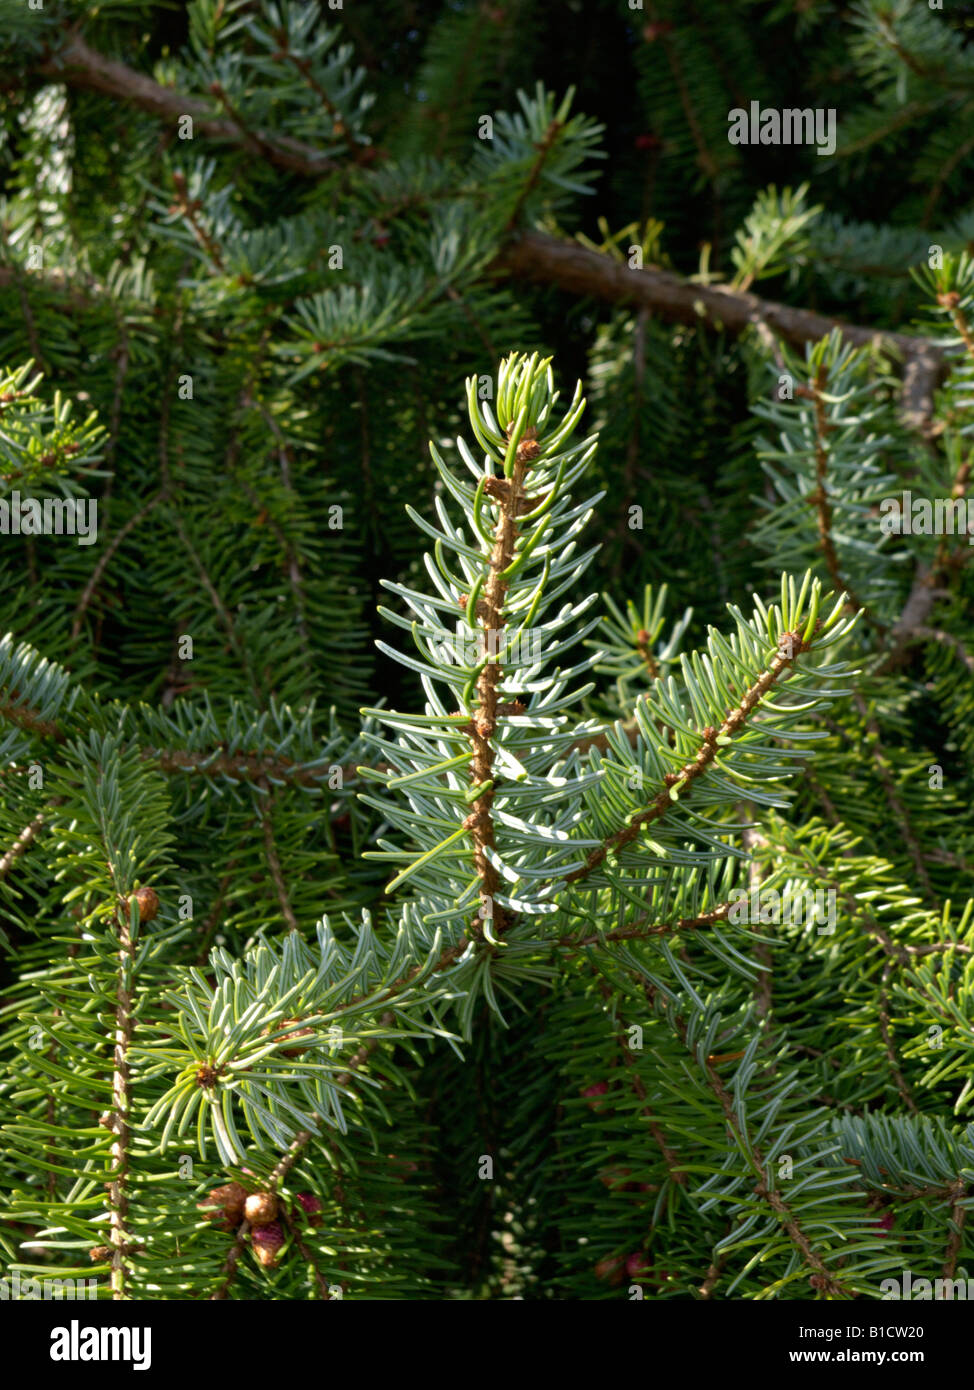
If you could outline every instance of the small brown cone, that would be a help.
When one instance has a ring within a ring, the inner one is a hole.
[[[252,1232],[252,1249],[259,1264],[265,1268],[274,1268],[280,1260],[280,1252],[284,1242],[283,1230],[277,1221],[266,1225],[255,1227]]]
[[[138,905],[140,922],[144,923],[153,920],[158,914],[160,903],[159,897],[151,887],[146,886],[138,889],[126,903],[127,910],[133,900]]]
[[[276,1196],[269,1192],[260,1192],[249,1195],[246,1199],[244,1206],[244,1214],[247,1220],[255,1227],[267,1225],[275,1221],[278,1214],[278,1201]]]
[[[198,1207],[208,1219],[222,1218],[226,1228],[230,1229],[239,1225],[243,1221],[245,1203],[248,1195],[242,1185],[235,1181],[212,1189],[207,1195],[205,1201],[198,1203]]]
[[[298,1192],[296,1196],[296,1200],[304,1213],[309,1225],[315,1227],[320,1226],[322,1218],[320,1214],[324,1208],[320,1198],[316,1194],[309,1192]]]
[[[596,1278],[607,1281],[613,1286],[617,1286],[622,1282],[625,1272],[625,1257],[613,1256],[607,1256],[595,1264],[594,1271]]]

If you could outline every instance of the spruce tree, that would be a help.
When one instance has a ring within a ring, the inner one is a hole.
[[[599,0],[578,13],[515,0],[320,5],[296,0],[193,0],[189,5],[3,0],[0,247],[0,1086],[2,1279],[92,1281],[103,1300],[877,1300],[904,1272],[951,1285],[972,1268],[974,900],[971,434],[974,430],[974,286],[969,189],[974,71],[963,19],[889,0],[852,7]],[[754,100],[766,108],[838,108],[835,151],[731,143],[727,113]]]

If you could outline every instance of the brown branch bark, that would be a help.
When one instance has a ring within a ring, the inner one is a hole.
[[[581,937],[568,935],[557,939],[556,944],[570,953],[591,945],[599,945],[620,940],[640,940],[656,936],[676,934],[712,926],[727,919],[732,903],[727,901],[708,911],[697,916],[666,923],[659,923],[647,926],[634,923],[629,926],[610,930],[602,934],[593,934]]]
[[[957,1263],[960,1252],[967,1211],[963,1203],[967,1193],[967,1186],[963,1179],[959,1179],[952,1190],[953,1201],[950,1214],[951,1225],[942,1276],[946,1279],[955,1279]]]
[[[193,118],[195,130],[209,138],[240,146],[252,151],[255,139],[259,142],[268,159],[278,167],[312,178],[320,177],[340,167],[310,146],[288,136],[242,131],[235,121],[214,117],[210,102],[166,87],[124,64],[105,57],[88,46],[80,36],[74,34],[59,51],[51,55],[38,69],[42,75],[80,89],[93,91],[125,101],[164,121],[176,122],[187,114]]]
[[[796,388],[796,394],[812,397],[815,435],[816,489],[807,499],[816,508],[820,548],[824,555],[826,567],[835,589],[846,594],[846,611],[855,612],[862,611],[873,626],[878,626],[864,605],[841,575],[833,534],[833,514],[827,486],[829,460],[828,437],[835,427],[829,423],[824,395],[828,380],[825,365],[820,365],[810,386]]]
[[[935,897],[926,867],[921,846],[892,776],[891,766],[881,743],[879,725],[860,694],[856,692],[853,699],[871,737],[870,750],[888,803],[894,818],[898,824],[905,844],[909,852],[928,899],[933,902]]]
[[[283,917],[289,930],[295,933],[299,931],[299,924],[290,902],[281,866],[272,825],[272,803],[269,784],[264,780],[262,784],[267,796],[262,808],[261,819],[265,851],[265,856]]]
[[[877,669],[877,674],[885,674],[897,667],[903,659],[906,649],[920,632],[927,628],[929,618],[938,600],[949,595],[949,591],[945,586],[967,560],[970,554],[970,546],[961,546],[951,551],[946,535],[940,541],[930,566],[918,565],[909,595],[899,618],[892,631],[889,651],[883,662]],[[973,460],[968,456],[958,467],[951,489],[951,500],[964,498],[970,483]]]
[[[722,286],[693,284],[672,273],[654,268],[631,269],[624,263],[574,242],[527,230],[503,248],[491,267],[497,275],[555,285],[571,293],[648,309],[667,321],[720,327],[737,335],[753,324],[764,323],[788,343],[798,346],[820,339],[838,327],[846,341],[856,346],[879,345],[904,360],[902,405],[905,421],[915,428],[925,428],[932,412],[932,393],[946,367],[943,352],[929,340],[897,332],[875,330]]]
[[[516,523],[525,475],[531,458],[539,452],[538,445],[525,441],[518,445],[511,479],[492,478],[486,491],[499,510],[489,562],[490,573],[475,611],[467,614],[473,626],[480,618],[487,661],[477,680],[469,737],[472,750],[471,784],[482,789],[463,825],[473,833],[475,867],[480,881],[479,899],[491,914],[498,931],[504,928],[504,914],[495,911],[494,899],[499,883],[499,875],[489,856],[494,847],[494,826],[492,813],[494,752],[491,741],[496,735],[498,718],[501,713],[499,691],[504,675],[504,668],[497,659],[505,628],[504,608],[508,587],[504,572],[513,561],[518,532]]]
[[[800,345],[820,338],[838,326],[846,340],[857,345],[879,343],[904,359],[902,406],[905,420],[916,429],[925,430],[931,420],[933,391],[945,368],[944,354],[927,339],[896,332],[881,332],[720,286],[692,284],[671,273],[651,268],[638,270],[576,243],[528,230],[506,245],[493,264],[495,274],[556,285],[575,294],[647,308],[666,320],[692,324],[702,322],[737,334],[753,323],[765,323],[789,343]],[[58,53],[50,55],[38,70],[43,76],[130,103],[164,121],[173,122],[186,115],[192,116],[198,132],[206,137],[259,153],[275,166],[309,178],[319,178],[341,167],[311,146],[287,136],[242,129],[238,123],[214,116],[210,102],[165,87],[127,65],[102,56],[74,33]],[[352,154],[352,158],[367,163],[374,156],[371,147]],[[15,279],[10,271],[0,271],[0,285]]]
[[[34,818],[21,832],[11,848],[0,859],[0,880],[6,877],[16,860],[25,853],[37,836],[46,821],[43,813],[38,813]]]

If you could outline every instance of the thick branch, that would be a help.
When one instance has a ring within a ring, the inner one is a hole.
[[[506,246],[492,265],[497,274],[555,285],[572,293],[647,308],[664,320],[693,325],[700,322],[738,334],[757,322],[766,324],[785,341],[797,346],[821,339],[838,327],[846,341],[856,346],[875,344],[903,357],[905,364],[902,406],[907,422],[921,428],[932,412],[932,392],[946,367],[942,351],[927,339],[896,332],[877,331],[722,286],[692,284],[667,271],[650,268],[638,270],[597,251],[535,231],[526,231]]]
[[[213,117],[211,103],[166,87],[122,63],[107,58],[90,48],[81,37],[75,35],[39,69],[42,75],[80,89],[95,91],[128,102],[164,121],[176,122],[186,115],[192,116],[197,132],[210,138],[245,147],[251,152],[256,139],[269,160],[277,166],[308,177],[319,177],[338,168],[333,161],[325,158],[312,147],[287,136],[242,131],[233,121]]]

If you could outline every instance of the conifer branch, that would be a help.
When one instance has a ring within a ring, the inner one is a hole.
[[[719,1256],[711,1262],[704,1279],[703,1283],[698,1290],[700,1298],[705,1301],[710,1299],[722,1275],[726,1262],[726,1254],[722,1251]],[[730,1235],[730,1228],[725,1234]]]
[[[521,510],[524,480],[530,459],[539,452],[538,446],[526,440],[517,447],[513,470],[509,479],[490,478],[483,489],[499,510],[489,562],[490,572],[475,612],[469,615],[472,623],[480,618],[487,659],[475,687],[475,704],[469,735],[472,750],[471,783],[482,788],[464,824],[471,832],[474,846],[474,861],[480,881],[480,899],[494,915],[497,930],[504,930],[504,914],[492,908],[499,884],[498,871],[488,856],[494,847],[494,825],[492,816],[494,757],[492,742],[496,734],[500,707],[498,692],[504,674],[502,665],[492,657],[499,651],[505,627],[504,607],[508,586],[505,573],[513,562],[515,543],[518,534],[516,522]]]
[[[319,1269],[312,1251],[308,1248],[294,1224],[285,1216],[281,1222],[290,1233],[295,1246],[306,1263],[311,1269],[314,1282],[322,1301],[331,1301],[328,1286]]]
[[[200,134],[220,142],[248,147],[253,138],[259,138],[261,151],[275,166],[306,177],[319,178],[340,167],[307,144],[284,135],[268,136],[260,132],[249,138],[234,121],[215,117],[208,102],[165,87],[121,62],[109,59],[89,47],[79,34],[71,34],[64,45],[47,57],[38,70],[42,76],[124,101],[168,123],[176,124],[184,115],[192,117]]]
[[[954,900],[974,855],[967,780],[974,650],[963,629],[974,351],[974,263],[955,217],[935,232],[913,223],[957,193],[971,132],[947,143],[931,70],[974,92],[974,68],[952,23],[899,6],[895,37],[918,65],[906,67],[867,0],[852,65],[874,76],[836,154],[914,133],[908,198],[885,226],[857,222],[841,179],[820,209],[792,189],[758,191],[763,159],[717,158],[724,110],[764,45],[706,0],[706,35],[651,13],[635,102],[646,159],[640,222],[569,241],[600,157],[626,182],[628,129],[610,132],[540,84],[469,142],[475,114],[505,100],[532,60],[505,68],[515,31],[491,0],[394,32],[417,60],[406,92],[373,63],[374,92],[323,5],[197,3],[186,41],[153,4],[138,27],[8,4],[7,196],[0,233],[0,307],[9,348],[51,365],[44,387],[28,360],[0,372],[0,518],[6,635],[0,633],[0,889],[3,899],[4,1270],[72,1274],[85,1249],[116,1300],[623,1296],[626,1273],[668,1298],[874,1298],[911,1243],[950,1278],[969,1264],[974,903]],[[586,379],[603,440],[578,434],[583,390],[562,401],[550,361],[491,348],[550,336],[551,289],[604,306],[581,339],[555,324]],[[11,524],[26,491],[84,498],[101,479],[93,550]],[[954,508],[934,540],[893,541],[886,506],[904,479]],[[689,277],[661,269],[697,234],[710,209],[753,207]],[[186,1147],[236,1177],[198,1203],[166,1156]],[[912,318],[908,266],[933,317],[929,335],[835,322],[818,304],[889,327]],[[370,640],[376,644],[406,675],[369,688]],[[470,1158],[501,1154],[500,1182],[470,1185]],[[467,434],[444,394],[454,371],[466,373]],[[744,389],[766,430],[749,465]],[[372,624],[360,601],[378,583],[396,599]],[[663,573],[695,604],[673,622]],[[695,159],[711,188],[684,190],[679,165]],[[952,770],[944,790],[919,775],[926,756]],[[364,143],[371,109],[394,155]],[[780,603],[757,593],[762,568],[781,579]],[[902,373],[897,420],[886,363]],[[680,533],[688,468],[695,500]]]
[[[601,945],[618,941],[643,940],[661,936],[674,935],[707,927],[726,920],[733,903],[727,901],[704,913],[670,922],[647,925],[637,922],[621,928],[613,928],[605,932],[579,936],[566,935],[558,938],[556,945],[570,953],[592,945]]]
[[[520,192],[517,201],[504,230],[509,233],[517,226],[522,210],[527,200],[537,185],[545,165],[549,153],[563,127],[561,122],[556,119],[551,121],[543,138],[537,147],[537,155]]]
[[[80,636],[81,628],[85,614],[109,565],[123,542],[167,495],[164,487],[147,500],[119,529],[106,545],[94,567],[75,609],[72,621],[70,636],[71,643],[75,644]]]
[[[132,1041],[133,1024],[131,978],[134,967],[134,950],[127,906],[114,914],[114,924],[118,939],[119,970],[116,992],[115,1032],[113,1058],[111,1127],[113,1136],[111,1147],[113,1171],[109,1186],[111,1255],[111,1286],[113,1299],[125,1298],[125,1260],[129,1253],[128,1214],[129,1203],[128,1188],[130,1136],[129,1121],[131,1106],[129,1053]]]
[[[817,341],[838,329],[846,341],[856,346],[879,346],[905,362],[903,410],[918,427],[928,425],[933,409],[933,392],[945,369],[944,353],[932,340],[897,332],[873,330],[719,285],[706,285],[684,280],[670,272],[652,268],[635,269],[603,253],[535,231],[524,231],[502,249],[491,268],[499,275],[554,285],[577,296],[590,296],[611,303],[645,307],[664,320],[692,325],[700,323],[738,335],[755,323],[764,323],[788,343],[798,346]]]
[[[722,741],[726,742],[741,729],[756,706],[791,667],[796,659],[813,647],[818,625],[807,642],[799,632],[784,634],[779,644],[781,649],[770,666],[744,694],[738,706],[727,713],[718,728],[708,727],[694,760],[685,764],[678,772],[666,774],[665,784],[646,809],[633,817],[628,825],[609,836],[599,848],[591,851],[583,865],[565,876],[565,882],[578,882],[601,865],[613,850],[617,851],[637,839],[641,827],[657,821],[673,808],[676,798],[673,793],[689,795],[694,782],[711,766],[718,754]]]
[[[295,932],[299,931],[299,924],[292,908],[285,883],[272,826],[271,816],[273,801],[270,795],[270,786],[265,778],[259,783],[266,794],[261,809],[261,821],[266,859],[282,915],[289,931]]]
[[[614,1035],[622,1051],[624,1062],[631,1085],[640,1103],[640,1112],[659,1151],[670,1178],[677,1186],[687,1188],[687,1174],[678,1167],[678,1155],[670,1145],[656,1115],[649,1104],[646,1090],[638,1071],[638,1066],[624,1037],[625,1027],[623,1023],[623,1032]],[[599,987],[603,999],[611,999],[611,992],[600,978]]]
[[[264,708],[265,700],[255,675],[250,655],[238,632],[237,626],[227,608],[201,557],[200,548],[190,536],[178,511],[173,511],[172,518],[174,527],[188,557],[199,577],[202,586],[209,597],[221,623],[226,632],[228,641],[238,660],[240,669],[246,674],[255,706],[259,709]]]
[[[921,625],[913,628],[913,638],[918,641],[932,641],[946,646],[954,652],[970,672],[974,675],[974,654],[969,652],[959,638],[941,629],[928,627]]]
[[[767,1163],[759,1146],[747,1143],[746,1122],[741,1119],[741,1112],[720,1077],[712,1060],[708,1059],[704,1065],[706,1082],[719,1104],[730,1132],[736,1138],[740,1151],[756,1180],[753,1190],[772,1210],[795,1248],[807,1266],[815,1271],[812,1280],[815,1287],[835,1298],[848,1298],[850,1293],[823,1262],[788,1205],[777,1191],[767,1185]],[[664,1009],[664,1016],[695,1061],[695,1050],[689,1039],[686,1021],[679,1014]],[[646,983],[643,988],[650,1003],[654,1005],[660,993],[652,984]]]
[[[838,326],[847,340],[858,345],[876,343],[886,347],[904,360],[903,412],[916,428],[925,429],[931,420],[933,391],[944,369],[943,353],[928,340],[901,333],[875,331],[726,287],[682,281],[668,272],[653,269],[633,270],[611,257],[537,231],[524,230],[502,247],[492,267],[496,274],[557,285],[571,293],[644,307],[666,320],[693,324],[701,322],[738,334],[754,322],[765,323],[793,345],[816,341]],[[39,69],[40,74],[126,101],[170,123],[191,114],[202,135],[258,153],[273,165],[309,178],[321,178],[342,167],[301,141],[247,129],[237,121],[215,118],[207,102],[164,87],[137,71],[92,50],[78,34],[71,34],[59,52],[49,55]],[[374,156],[373,147],[357,147],[351,157],[369,163]],[[527,193],[524,188],[509,229],[513,226]],[[0,269],[0,285],[10,276]],[[292,59],[286,49],[280,56]]]
[[[829,453],[826,439],[834,427],[829,424],[823,394],[828,384],[828,372],[824,363],[819,363],[812,385],[796,387],[795,394],[801,396],[810,395],[813,401],[816,440],[815,445],[816,489],[808,499],[817,511],[819,540],[829,575],[836,590],[845,593],[849,610],[853,612],[863,611],[867,620],[881,632],[885,631],[844,580],[841,574],[832,533],[832,510],[827,488]]]
[[[771,951],[764,942],[754,942],[754,953],[763,967],[759,974],[754,988],[755,1012],[766,1029],[770,1029],[769,1019],[772,1011],[773,983],[773,960]],[[761,865],[756,857],[756,850],[767,847],[767,839],[751,824],[744,827],[741,836],[743,849],[751,856],[748,867],[749,887],[752,894],[759,894],[764,877]],[[755,808],[749,803],[738,806],[741,814],[753,822]]]
[[[957,1264],[961,1249],[967,1213],[965,1202],[968,1192],[968,1184],[962,1179],[958,1179],[951,1191],[953,1202],[950,1213],[950,1231],[943,1269],[943,1278],[953,1280],[956,1275]]]
[[[45,823],[45,813],[38,813],[34,818],[21,832],[12,846],[0,859],[0,880],[6,878],[17,859],[26,852],[33,843]]]
[[[878,1013],[880,1032],[888,1061],[890,1072],[900,1096],[909,1111],[914,1114],[918,1114],[919,1110],[902,1072],[893,1037],[889,1009],[888,982],[895,968],[895,961],[891,958],[885,961],[880,989]]]
[[[297,762],[283,755],[262,754],[255,752],[231,754],[219,748],[202,751],[189,751],[185,749],[163,749],[147,746],[141,750],[142,759],[154,763],[165,774],[193,773],[208,777],[226,777],[231,780],[255,783],[283,783],[308,788],[318,788],[333,772],[331,764],[322,766],[309,762]],[[55,720],[46,718],[38,709],[22,702],[16,688],[0,693],[0,717],[26,732],[62,744],[69,739],[69,732]]]
[[[202,206],[200,200],[189,198],[185,176],[178,170],[171,175],[176,197],[170,211],[179,212],[187,223],[197,243],[207,256],[215,269],[220,273],[224,273],[226,269],[224,257],[219,243],[203,224],[199,216]]]
[[[934,895],[920,844],[890,773],[889,762],[882,745],[879,727],[874,715],[870,713],[861,695],[856,691],[855,702],[867,730],[871,737],[869,743],[871,753],[890,808],[902,834],[928,899],[933,899]]]
[[[47,738],[51,738],[60,743],[65,741],[66,735],[55,721],[44,718],[39,711],[23,703],[17,690],[13,689],[6,692],[6,698],[0,697],[0,716],[25,732]]]

